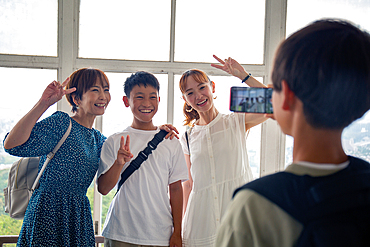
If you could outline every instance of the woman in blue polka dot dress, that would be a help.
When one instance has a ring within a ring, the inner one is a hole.
[[[97,69],[85,68],[76,71],[61,84],[55,81],[49,84],[38,102],[15,126],[7,135],[4,140],[4,148],[10,154],[23,157],[32,156],[41,156],[39,170],[42,166],[48,153],[52,151],[67,129],[71,120],[72,128],[69,136],[57,152],[46,168],[40,180],[39,188],[33,193],[26,211],[17,246],[94,246],[95,242],[90,205],[86,194],[87,190],[93,179],[98,168],[101,148],[106,138],[97,130],[92,128],[96,116],[104,114],[106,108],[110,100],[109,82],[105,74]],[[61,99],[65,94],[74,114],[70,119],[69,114],[58,111],[51,116],[37,123],[43,113],[52,105]]]

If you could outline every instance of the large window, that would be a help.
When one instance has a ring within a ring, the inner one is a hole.
[[[57,19],[58,21],[57,11],[58,2],[55,0],[0,0],[0,53],[11,54],[38,55],[53,56],[57,56]]]
[[[157,1],[147,0],[123,1],[117,0],[101,1],[99,0],[81,0],[80,13],[79,57],[136,60],[169,61],[170,40],[171,0],[161,0]]]
[[[242,1],[238,0],[219,1],[209,0],[181,0],[176,2],[176,30],[175,61],[194,62],[214,62],[212,55],[215,54],[223,57],[231,56],[241,63],[246,64],[263,64],[264,33],[265,1],[260,1],[246,0]]]
[[[286,26],[287,36],[313,21],[322,18],[341,18],[349,20],[369,32],[370,28],[369,16],[370,10],[370,1],[355,1],[333,0],[314,0],[310,1],[288,0],[287,15],[287,22]],[[370,129],[370,111],[361,119],[356,121],[344,130],[342,137],[342,143],[347,154],[363,158],[370,161],[369,153],[370,149],[369,131]],[[293,138],[288,136],[286,142],[286,153],[285,166],[289,165],[292,161],[292,156]]]
[[[20,119],[22,117],[28,112],[39,99],[43,91],[49,83],[56,79],[57,75],[56,70],[36,69],[12,68],[8,68],[0,67],[0,73],[2,77],[0,104],[0,187],[0,223],[0,235],[15,235],[19,233],[22,221],[14,220],[9,217],[4,211],[3,190],[7,185],[8,174],[12,163],[20,158],[12,156],[4,152],[3,143],[5,136]],[[42,119],[50,115],[56,111],[56,104],[52,106],[43,114]]]
[[[184,132],[182,110],[183,103],[178,86],[179,77],[183,71],[193,68],[204,70],[216,83],[216,107],[220,112],[228,113],[229,95],[229,87],[240,84],[240,80],[229,76],[224,72],[211,67],[210,63],[215,61],[211,55],[215,54],[222,58],[233,57],[261,81],[268,82],[273,51],[283,36],[285,25],[285,0],[268,0],[264,1],[242,0],[219,1],[207,0],[198,1],[192,0],[139,0],[135,1],[109,0],[105,1],[87,0],[0,0],[0,65],[2,96],[0,101],[1,143],[4,136],[25,113],[36,103],[47,84],[54,80],[62,81],[75,70],[84,67],[92,67],[101,69],[106,72],[111,84],[112,100],[104,116],[98,118],[94,126],[107,136],[122,130],[132,123],[132,113],[122,102],[124,80],[132,73],[142,70],[155,74],[161,84],[159,109],[154,120],[155,124],[173,123],[180,131],[180,135]],[[277,157],[270,152],[282,152],[271,147],[276,142],[262,142],[265,138],[264,125],[255,126],[249,133],[247,140],[249,159],[255,178],[275,168],[269,168],[273,162],[265,162],[261,155],[267,147],[270,157]],[[93,212],[94,224],[102,225],[112,194],[102,197],[92,183],[88,193]],[[1,187],[6,187],[7,171],[2,169],[9,166],[15,158],[5,154],[1,146],[0,179]],[[66,100],[61,100],[42,116],[47,116],[56,110],[61,110],[71,114],[71,109]],[[5,225],[0,234],[18,234],[20,230],[8,231]],[[4,212],[0,212],[1,222],[11,220]],[[95,231],[101,233],[99,227]],[[16,221],[19,227],[21,221]]]

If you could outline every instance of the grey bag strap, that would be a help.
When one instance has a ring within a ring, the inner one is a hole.
[[[37,188],[39,180],[41,177],[46,167],[50,161],[54,156],[57,151],[67,138],[70,133],[72,126],[71,120],[70,120],[68,129],[66,131],[61,139],[55,147],[47,156],[47,158],[44,163],[33,184],[31,191],[32,192]]]

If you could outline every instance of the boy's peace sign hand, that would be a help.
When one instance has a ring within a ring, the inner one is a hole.
[[[128,134],[126,138],[126,144],[124,136],[121,136],[120,143],[120,147],[117,153],[117,162],[122,165],[128,162],[132,159],[133,155],[130,151],[129,144],[130,146],[130,137]]]
[[[41,100],[42,101],[43,101],[49,106],[53,105],[53,104],[61,99],[65,94],[69,94],[75,91],[76,89],[77,88],[72,88],[65,90],[64,89],[64,88],[67,84],[69,82],[70,78],[69,77],[61,84],[60,82],[56,81],[54,81],[47,86],[42,95]]]

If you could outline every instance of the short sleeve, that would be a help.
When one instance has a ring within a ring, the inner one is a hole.
[[[117,155],[117,151],[119,150],[115,150],[114,145],[114,140],[113,136],[110,136],[104,143],[102,147],[99,165],[97,176],[98,178],[103,174],[107,172],[111,167],[115,161]]]
[[[5,151],[12,155],[23,157],[35,157],[39,156],[46,155],[52,151],[62,137],[69,126],[70,118],[68,114],[63,112],[58,111],[49,117],[41,121],[36,123],[31,132],[29,139],[23,144],[13,148],[9,149],[5,149]],[[4,139],[4,142],[7,137],[9,132]]]
[[[217,232],[216,246],[220,247],[240,246],[254,246],[252,236],[252,232],[250,228],[249,221],[246,213],[248,210],[244,207],[247,207],[248,196],[241,197],[238,193],[229,206],[221,222],[221,224]]]
[[[182,149],[182,152],[185,154],[189,155],[189,151],[188,142],[186,139],[186,133],[185,131],[180,140],[180,141]]]
[[[261,247],[276,246],[294,246],[303,229],[303,225],[296,220],[279,207],[260,194],[248,189],[244,189],[237,193],[229,205],[225,214],[222,219],[221,224],[217,232],[216,246],[220,247],[231,246],[257,246]]]
[[[189,178],[188,171],[183,151],[179,142],[177,139],[172,139],[174,140],[170,140],[171,144],[174,148],[173,147],[172,164],[172,168],[170,172],[169,184],[171,184],[180,180],[183,182],[188,180]]]
[[[95,130],[95,134],[97,141],[98,139],[97,143],[99,152],[100,154],[103,145],[107,139],[99,130]]]

